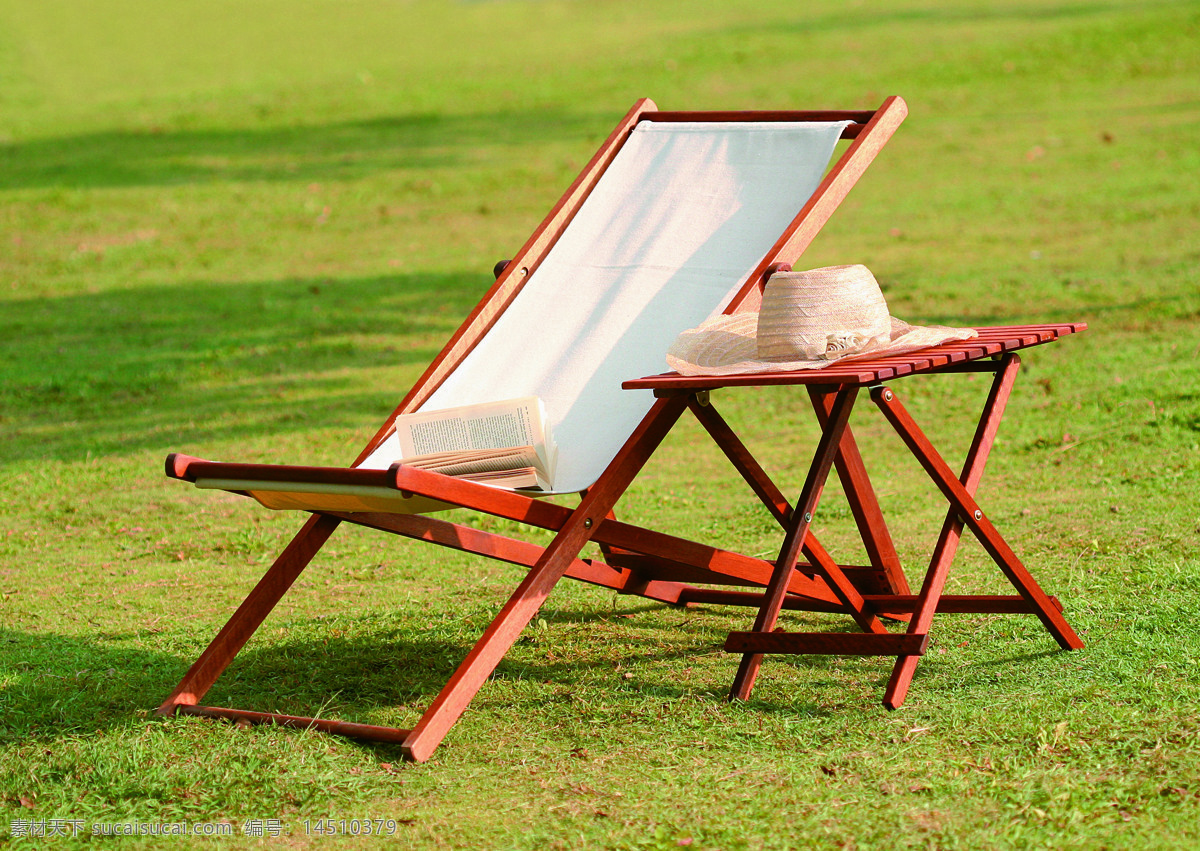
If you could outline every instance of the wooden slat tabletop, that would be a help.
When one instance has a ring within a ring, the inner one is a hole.
[[[933,371],[953,364],[966,362],[1056,340],[1060,337],[1085,330],[1085,323],[1063,323],[1023,326],[998,326],[977,328],[978,337],[967,340],[950,342],[926,349],[901,355],[850,361],[819,369],[788,372],[762,372],[732,375],[707,375],[685,376],[672,372],[630,380],[621,385],[626,389],[678,390],[691,392],[722,387],[802,384],[835,385],[869,385],[911,374]]]

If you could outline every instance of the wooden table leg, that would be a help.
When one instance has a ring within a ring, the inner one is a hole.
[[[1019,357],[1009,354],[998,371],[960,478],[956,477],[889,388],[877,387],[871,393],[874,401],[951,504],[934,552],[909,629],[910,634],[927,634],[964,525],[969,527],[1018,592],[1032,605],[1034,612],[1064,649],[1077,649],[1084,646],[1053,602],[1048,598],[974,500],[974,494],[977,489],[1019,366]],[[915,656],[901,655],[897,659],[884,699],[884,705],[894,709],[903,703],[918,660]]]
[[[804,485],[794,511],[769,584],[752,631],[756,633],[767,633],[773,631],[783,604],[788,582],[839,447],[858,389],[855,385],[838,388]],[[826,566],[814,564],[831,589],[849,609],[865,632],[886,633],[884,627],[868,610],[861,596],[836,565]],[[731,699],[748,700],[762,660],[762,653],[746,652],[743,656],[731,690]]]

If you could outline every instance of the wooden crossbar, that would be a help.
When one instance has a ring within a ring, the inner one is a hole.
[[[928,643],[928,635],[853,633],[757,632],[751,631],[739,632],[735,631],[728,634],[724,647],[727,652],[747,654],[790,654],[884,656],[905,655],[923,655]]]
[[[323,732],[363,740],[401,744],[410,735],[410,730],[390,727],[307,717],[201,705],[181,705],[177,707],[178,714],[219,719],[234,722],[243,722],[258,725],[273,725],[295,729],[313,729]]]
[[[1019,595],[984,594],[968,595],[953,595],[943,594],[936,600],[936,613],[941,614],[1035,614],[1038,607]],[[701,588],[683,588],[675,602],[750,607],[760,607],[765,598],[762,592]],[[863,599],[868,609],[876,613],[889,615],[916,612],[922,600],[921,595],[864,594]],[[844,614],[844,607],[839,604],[820,605],[814,599],[788,595],[781,606],[786,610],[815,611]],[[1049,596],[1048,600],[1059,612],[1063,611],[1063,605],[1056,596]],[[853,572],[843,567],[843,571],[853,577]]]

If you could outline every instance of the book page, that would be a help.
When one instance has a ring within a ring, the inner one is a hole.
[[[522,446],[541,446],[544,439],[541,427],[540,401],[533,397],[399,416],[395,423],[401,459],[444,452],[478,449],[498,449]]]
[[[403,459],[403,463],[422,469],[430,470],[453,476],[528,468],[542,468],[541,462],[533,447],[525,446],[510,449],[495,451],[470,451],[437,453]]]

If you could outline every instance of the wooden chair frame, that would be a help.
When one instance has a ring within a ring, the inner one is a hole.
[[[912,623],[920,625],[945,602],[938,589],[912,598],[846,419],[854,397],[849,390],[813,393],[825,430],[820,459],[795,511],[707,400],[707,389],[739,381],[673,388],[646,378],[661,396],[576,508],[400,465],[384,470],[217,463],[175,453],[167,458],[167,475],[189,481],[220,479],[385,487],[509,519],[556,533],[545,547],[431,516],[373,511],[312,511],[311,516],[159,708],[160,714],[186,714],[315,729],[370,740],[399,743],[407,759],[426,761],[563,576],[671,604],[710,602],[761,606],[760,623],[772,622],[781,606],[850,612],[867,632],[878,632],[876,612],[916,612]],[[528,567],[529,571],[414,727],[405,729],[203,705],[199,702],[340,524],[344,521]],[[850,121],[842,136],[851,142],[727,307],[728,312],[757,308],[768,275],[796,261],[905,117],[908,108],[894,96],[873,111],[691,113],[661,112],[648,99],[637,102],[514,258],[497,266],[497,281],[356,459],[358,465],[389,435],[395,417],[419,408],[488,332],[561,235],[638,121],[723,120]],[[785,548],[775,563],[702,544],[617,520],[613,511],[618,500],[683,412],[690,409],[785,530]],[[871,564],[852,568],[836,564],[799,518],[812,511],[824,476],[833,466],[841,476]],[[579,558],[588,541],[599,544],[604,560]],[[747,694],[754,675],[739,674],[739,691]],[[974,485],[969,477],[959,487],[970,501]],[[917,654],[916,642],[897,644],[908,656]],[[697,585],[754,588],[758,591],[701,588]],[[951,554],[957,532],[944,534]]]

